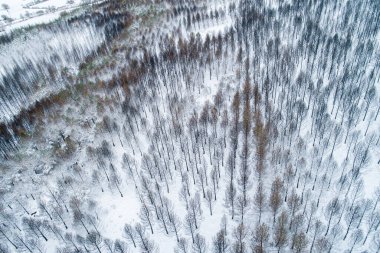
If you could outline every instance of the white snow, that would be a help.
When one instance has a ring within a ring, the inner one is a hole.
[[[235,218],[231,219],[230,207],[226,205],[225,194],[228,182],[227,174],[228,156],[232,150],[229,129],[227,133],[227,147],[215,145],[217,151],[224,154],[223,164],[216,194],[217,200],[212,202],[213,215],[209,213],[208,204],[203,197],[198,174],[194,173],[197,183],[193,184],[192,171],[196,168],[207,171],[208,181],[206,189],[212,189],[210,173],[222,159],[215,156],[209,142],[220,141],[224,133],[219,115],[216,128],[218,138],[211,133],[213,125],[208,124],[208,138],[199,137],[198,144],[200,153],[195,152],[196,146],[190,134],[195,129],[188,123],[195,112],[199,118],[205,104],[212,106],[214,98],[219,90],[225,95],[221,111],[228,109],[230,124],[233,116],[231,112],[232,98],[237,90],[242,91],[243,76],[238,80],[236,72],[243,69],[236,61],[237,48],[234,52],[201,66],[197,61],[185,63],[161,64],[155,67],[155,73],[146,76],[130,89],[131,96],[124,101],[133,106],[136,111],[123,112],[116,94],[122,93],[119,87],[114,90],[98,89],[94,88],[84,96],[80,93],[71,95],[65,105],[51,108],[32,137],[20,144],[20,148],[6,165],[13,168],[5,169],[0,178],[9,192],[5,196],[5,204],[10,203],[15,209],[14,213],[19,219],[26,215],[13,199],[18,198],[31,210],[38,210],[37,218],[46,218],[29,195],[32,191],[52,207],[56,205],[53,196],[46,191],[47,185],[69,205],[70,197],[77,196],[82,202],[83,212],[95,217],[97,227],[104,238],[126,240],[123,231],[125,224],[134,225],[142,221],[139,216],[142,199],[150,206],[154,224],[154,235],[145,223],[146,234],[155,244],[160,253],[173,252],[177,244],[174,232],[166,233],[147,198],[141,183],[142,176],[147,177],[156,202],[160,202],[159,193],[170,201],[170,207],[181,220],[180,237],[186,237],[191,248],[191,237],[184,227],[187,211],[184,202],[179,196],[183,182],[182,174],[187,172],[190,188],[190,197],[200,194],[202,213],[196,233],[203,235],[208,245],[206,252],[211,252],[213,239],[220,229],[222,217],[226,217],[228,237],[231,245],[235,240],[233,231],[241,221],[236,209]],[[327,97],[327,113],[334,124],[338,126],[343,119],[341,135],[330,160],[332,137],[328,138],[329,131],[325,131],[323,141],[318,134],[313,146],[314,134],[312,108],[303,118],[299,137],[283,132],[290,127],[285,124],[286,106],[280,111],[280,97],[288,95],[290,88],[281,86],[281,80],[273,80],[277,93],[272,90],[270,96],[274,112],[281,112],[282,119],[274,122],[283,139],[273,137],[269,144],[262,181],[265,189],[266,207],[262,215],[269,228],[271,243],[274,236],[273,216],[268,206],[271,184],[276,176],[282,177],[288,166],[299,169],[300,187],[295,187],[296,178],[292,181],[287,197],[292,189],[299,196],[310,192],[309,204],[302,204],[300,214],[304,208],[306,216],[302,225],[305,230],[308,215],[314,210],[311,201],[321,198],[312,223],[319,219],[326,225],[328,219],[325,214],[328,203],[339,193],[340,200],[349,206],[353,198],[353,190],[347,191],[346,185],[340,193],[341,174],[349,176],[355,153],[352,145],[346,165],[345,160],[351,137],[343,144],[347,127],[342,113],[339,109],[335,120],[335,107],[332,114],[332,95]],[[144,24],[136,22],[130,31],[128,40],[115,41],[116,45],[131,45],[134,49],[131,58],[140,59],[143,54],[141,39],[143,34],[146,38],[148,51],[160,53],[158,38],[168,36],[177,39],[179,34],[188,39],[191,33],[200,34],[202,39],[209,35],[221,34],[234,25],[233,13],[218,21],[206,21],[200,26],[194,25],[189,29],[160,19],[154,27],[156,35],[143,31],[139,34]],[[76,45],[89,51],[96,44],[88,41],[101,41],[102,35],[90,28],[88,30],[74,29],[41,41],[39,34],[33,35],[27,44],[19,42],[16,47],[6,48],[12,54],[3,54],[4,59],[0,64],[5,69],[17,63],[28,50],[27,56],[35,62],[46,52],[57,52],[64,56],[67,45]],[[246,240],[248,248],[252,240],[252,234],[258,221],[256,206],[253,202],[259,180],[256,171],[256,139],[250,134],[250,152],[249,163],[251,184],[247,192],[251,202],[244,219],[249,233]],[[380,171],[378,161],[380,154],[380,146],[373,143],[369,150],[369,159],[359,176],[365,183],[360,198],[374,198],[375,191],[380,185]],[[89,81],[99,77],[106,81],[132,61],[122,49],[120,54],[111,54],[114,67],[104,69],[90,77]],[[358,123],[350,129],[350,133],[355,130],[361,130],[357,144],[367,144],[372,133],[376,137],[380,128],[380,117],[371,122],[367,135],[363,134],[370,118],[363,121],[360,113]],[[98,148],[105,139],[108,143],[113,156],[104,159],[105,170],[98,169],[99,160],[90,150]],[[57,150],[68,146],[61,136],[60,132],[74,141],[77,149],[69,159],[57,159]],[[149,165],[165,171],[168,183],[157,172],[150,178],[149,173],[144,170],[143,155],[156,156],[156,160]],[[290,83],[294,84],[298,75],[311,69],[310,63],[299,55]],[[251,83],[262,88],[263,77],[267,67],[262,59],[261,65],[252,70]],[[85,229],[73,222],[72,211],[62,213],[70,229],[64,232],[74,232],[86,237]],[[240,133],[237,154],[235,185],[241,195],[239,176],[242,160],[242,134]],[[334,243],[333,252],[343,252],[352,245],[351,238],[345,241],[339,236]],[[372,252],[374,242],[372,233],[367,242],[358,244],[354,252]],[[104,116],[108,116],[120,129],[108,131],[100,127]],[[226,9],[230,1],[213,1],[209,9]],[[61,243],[59,237],[43,245],[49,253]],[[124,153],[131,157],[132,177],[123,161]],[[180,145],[181,141],[189,143],[189,159]],[[67,184],[59,186],[64,177],[72,179],[73,191]],[[316,94],[307,92],[304,102],[314,101]],[[289,38],[288,26],[277,35],[282,38]],[[330,80],[324,72],[321,89],[326,88]],[[316,69],[309,77],[316,85],[319,74]],[[331,185],[321,184],[324,172],[331,180]],[[310,178],[303,191],[304,174],[310,171]],[[321,147],[324,141],[331,142],[321,157]],[[32,169],[42,167],[45,173],[36,176]],[[274,8],[278,7],[278,2],[267,0],[265,4]],[[251,48],[250,57],[265,55]],[[298,168],[298,162],[303,157],[306,161],[305,168]],[[277,252],[275,244],[267,245],[268,252]],[[283,203],[279,212],[288,210],[289,201]],[[289,41],[279,45],[285,48],[298,42]],[[140,247],[135,248],[129,243],[130,252],[141,252]],[[184,127],[178,137],[173,133],[180,126]],[[378,105],[374,102],[370,108],[370,113],[376,111]],[[99,182],[93,179],[93,171],[99,172]],[[340,73],[345,69],[340,65],[332,75]],[[80,174],[73,169],[76,162],[81,170]],[[367,233],[368,225],[363,221],[362,230]],[[341,222],[344,231],[347,227],[344,216]],[[289,243],[282,252],[292,252]],[[308,249],[313,235],[310,231],[307,235],[309,242]],[[55,0],[55,6],[64,5],[63,1]],[[119,183],[112,181],[113,172],[117,176]],[[290,152],[289,161],[286,161],[286,151]],[[49,1],[36,6],[49,6]],[[71,65],[73,60],[67,59],[66,65]],[[42,88],[41,96],[47,95]],[[320,29],[329,29],[327,24]],[[158,192],[155,182],[161,188]],[[186,172],[186,164],[191,169]],[[240,107],[242,117],[243,103]],[[314,177],[316,184],[312,188]],[[188,81],[191,88],[186,87]]]

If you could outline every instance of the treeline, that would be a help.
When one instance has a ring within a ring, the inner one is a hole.
[[[57,91],[68,85],[63,79],[62,70],[83,61],[87,56],[96,54],[98,47],[102,47],[103,44],[107,44],[125,28],[131,24],[132,16],[126,9],[116,5],[112,7],[103,7],[98,10],[83,14],[67,19],[58,21],[48,25],[39,28],[38,35],[34,34],[33,30],[22,35],[27,41],[27,43],[38,43],[30,47],[26,46],[20,42],[21,36],[11,44],[1,46],[5,50],[9,50],[14,53],[7,56],[2,63],[1,73],[0,108],[1,115],[0,122],[9,124],[21,109],[27,108],[35,103],[40,97],[35,98],[35,94],[45,87],[46,92]],[[18,47],[24,48],[28,54],[24,55],[20,54]],[[59,41],[56,44],[55,40],[57,37]]]
[[[93,42],[88,41],[88,44],[95,44],[96,47],[92,49],[93,46],[86,48],[74,45],[70,50],[70,45],[65,45],[66,49],[62,51],[63,55],[56,52],[52,55],[43,56],[40,62],[33,62],[29,60],[17,62],[14,68],[2,76],[2,84],[0,88],[1,105],[0,109],[1,113],[1,129],[0,142],[1,156],[6,159],[8,151],[14,151],[17,147],[17,139],[30,130],[30,125],[35,124],[33,119],[41,111],[60,100],[62,96],[70,90],[74,80],[71,74],[65,66],[67,63],[84,62],[78,66],[81,70],[96,58],[108,52],[108,46],[114,37],[131,24],[132,20],[132,16],[126,11],[120,11],[121,6],[118,7],[108,8],[89,14],[83,14],[58,23],[54,23],[44,29],[51,36],[58,36],[59,32],[64,36],[69,35],[73,29],[77,30],[79,25],[83,29],[95,29],[98,34],[102,37],[98,44]],[[49,96],[40,98],[36,101],[35,95],[45,84],[48,88]],[[44,57],[50,57],[50,61],[43,60]],[[77,37],[78,41],[83,38]]]

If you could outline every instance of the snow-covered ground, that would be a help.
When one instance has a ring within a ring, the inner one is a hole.
[[[240,22],[245,10],[233,5],[234,1],[214,0],[204,5],[147,5],[139,8],[132,26],[121,34],[75,78],[76,84],[68,89],[64,100],[45,108],[35,115],[36,120],[18,141],[18,145],[0,165],[0,222],[0,240],[5,252],[15,252],[15,246],[30,252],[59,252],[72,251],[123,252],[116,247],[118,239],[126,244],[131,252],[214,252],[218,232],[225,236],[226,252],[260,252],[260,238],[265,252],[377,252],[380,245],[379,229],[380,219],[380,171],[378,162],[380,153],[379,81],[380,70],[376,61],[379,47],[378,34],[368,36],[365,47],[358,38],[370,24],[356,23],[349,16],[344,26],[338,17],[327,24],[328,18],[347,15],[345,1],[338,1],[340,7],[335,10],[333,1],[321,7],[316,3],[292,9],[274,1],[262,1],[264,6],[254,5],[249,23]],[[37,47],[29,57],[39,57],[46,48],[63,49],[70,43],[63,35]],[[263,210],[259,210],[257,190],[261,184],[263,191]],[[371,9],[357,6],[356,12],[370,17]],[[28,44],[11,51],[20,56]],[[176,237],[187,244],[186,250],[181,251]],[[268,235],[260,237],[257,229],[261,225]],[[132,238],[125,231],[129,224],[132,228]],[[263,153],[263,171],[258,170]],[[297,15],[311,20],[294,20]],[[247,167],[243,161],[247,150]],[[275,210],[276,196],[279,206]],[[244,193],[249,201],[244,203]]]
[[[8,33],[15,29],[45,23],[51,22],[59,18],[65,12],[69,12],[77,8],[100,1],[64,0],[45,0],[41,1],[31,0],[0,0],[0,34]]]

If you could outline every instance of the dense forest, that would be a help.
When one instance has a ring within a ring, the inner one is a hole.
[[[131,21],[131,17],[126,10],[116,12],[113,8],[107,7],[100,8],[96,11],[86,12],[74,17],[68,17],[23,33],[0,35],[0,78],[1,82],[0,91],[0,123],[9,123],[23,110],[33,107],[36,102],[64,87],[72,85],[71,80],[66,80],[71,68],[75,67],[77,63],[82,61],[91,56],[95,57],[102,48],[107,46],[106,42],[116,36],[120,30],[127,26]]]
[[[30,28],[25,44],[20,42],[22,34],[11,34],[0,38],[0,48],[14,48],[8,59],[0,60],[0,121],[0,252],[88,252],[109,253],[142,252],[214,253],[284,252],[380,252],[380,60],[380,3],[373,0],[301,1],[237,0],[136,1],[105,1],[82,13],[69,15],[52,24]],[[42,36],[55,41],[56,48],[38,41]],[[30,54],[22,55],[17,47],[30,48]],[[49,92],[37,97],[46,86]],[[30,47],[29,40],[37,44]]]

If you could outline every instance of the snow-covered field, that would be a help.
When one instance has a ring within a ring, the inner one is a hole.
[[[52,22],[60,17],[62,13],[71,11],[84,5],[102,1],[63,0],[11,0],[13,1],[5,0],[0,0],[0,34],[8,33],[15,29],[39,24]]]
[[[179,252],[216,253],[237,252],[378,252],[380,248],[380,115],[379,21],[380,7],[371,1],[299,2],[211,0],[206,3],[200,2],[145,4],[130,10],[134,15],[133,23],[108,42],[105,48],[84,64],[79,74],[69,77],[70,84],[52,104],[41,106],[8,132],[1,132],[0,144],[2,159],[0,163],[0,250],[4,252]],[[4,56],[16,65],[30,45],[32,51],[26,55],[32,63],[48,52],[46,62],[53,51],[62,56],[70,44],[92,47],[99,35],[78,28],[67,31],[72,39],[66,40],[67,34],[49,37],[46,43],[38,42],[38,29],[29,42],[10,49],[12,53]]]

